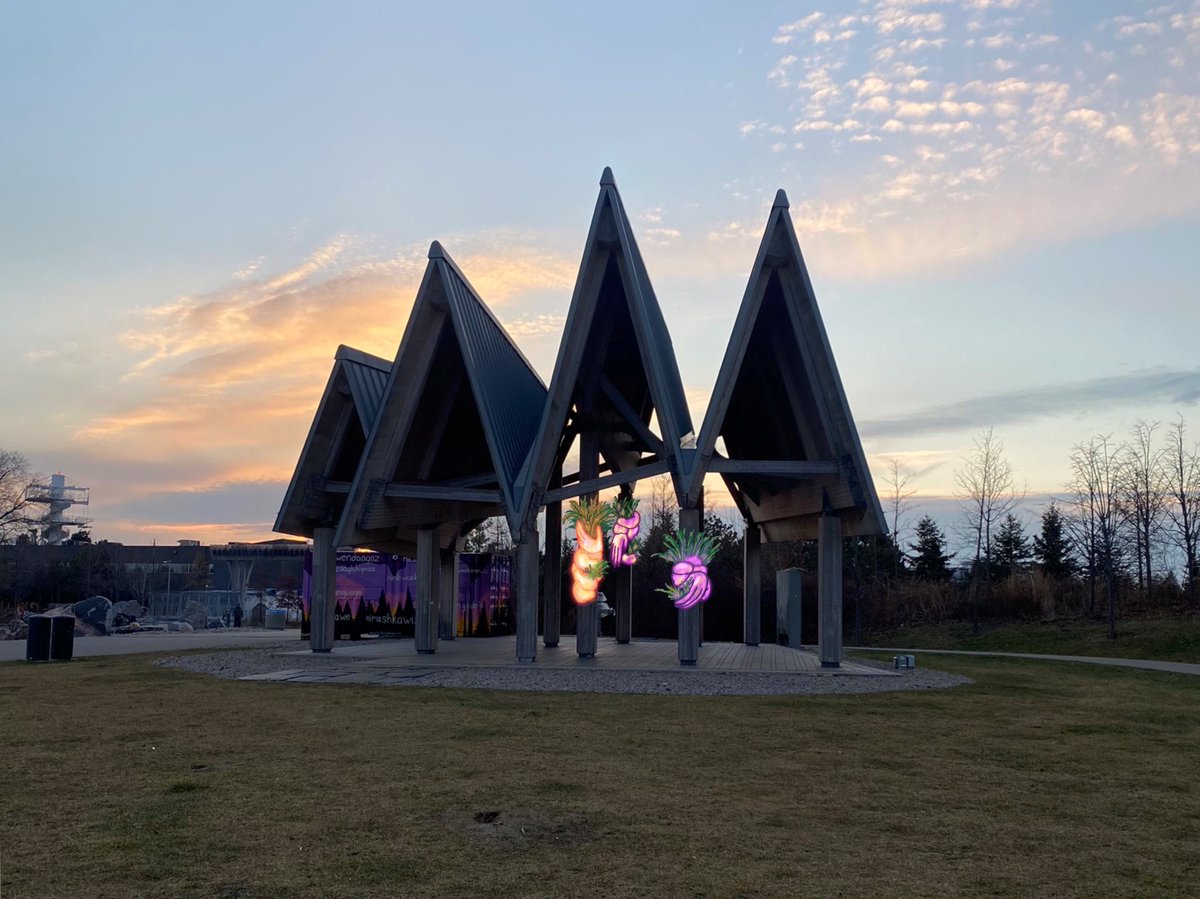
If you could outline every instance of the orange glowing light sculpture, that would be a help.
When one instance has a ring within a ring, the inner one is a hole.
[[[595,601],[600,583],[610,567],[604,558],[604,532],[611,523],[614,513],[610,505],[593,500],[575,500],[570,503],[568,512],[564,516],[564,522],[575,526],[577,544],[572,560],[572,596],[577,605],[585,605]]]

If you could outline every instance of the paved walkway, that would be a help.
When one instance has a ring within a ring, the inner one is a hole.
[[[183,633],[156,632],[136,634],[76,637],[73,646],[73,657],[91,657],[171,651],[178,652],[195,649],[252,648],[262,644],[275,643],[292,639],[300,646],[299,629],[267,630],[260,628],[232,628],[223,630]],[[0,662],[22,660],[26,658],[26,640],[8,640],[0,642]]]
[[[1200,664],[1165,661],[1115,658],[1023,653],[904,648],[876,647],[847,647],[846,652],[884,652],[914,654],[935,654],[1026,659],[1032,660],[1069,662],[1133,668],[1200,676]]]

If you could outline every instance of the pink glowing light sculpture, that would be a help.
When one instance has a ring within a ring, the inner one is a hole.
[[[678,609],[689,609],[710,598],[712,587],[707,566],[717,552],[716,540],[712,536],[685,529],[677,534],[670,534],[665,537],[665,551],[656,555],[672,563],[671,586],[658,589],[668,595]]]
[[[634,566],[638,559],[638,547],[637,540],[640,530],[640,514],[637,510],[638,500],[631,496],[622,496],[613,501],[612,506],[615,521],[613,525],[610,552],[610,562],[613,568]]]

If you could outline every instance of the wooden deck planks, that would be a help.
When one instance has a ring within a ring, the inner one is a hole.
[[[335,644],[334,655],[355,666],[372,668],[507,667],[515,666],[515,637],[467,638],[440,642],[436,653],[418,655],[412,640],[385,640],[339,641]],[[576,654],[574,636],[563,634],[559,647],[539,647],[537,661],[527,667],[567,668],[582,667],[627,670],[674,670],[679,668],[675,641],[635,640],[628,644],[617,644],[613,637],[599,638],[595,658],[584,660]],[[821,668],[816,653],[770,644],[749,647],[741,643],[707,643],[701,647],[698,668],[711,671],[745,671],[771,673],[820,674]],[[847,662],[843,670],[849,673],[868,673],[861,667]]]

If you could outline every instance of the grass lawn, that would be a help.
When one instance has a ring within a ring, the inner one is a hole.
[[[227,682],[154,666],[143,656],[46,666],[0,665],[0,746],[7,778],[0,799],[0,897],[164,897],[230,899],[277,897],[529,897],[938,896],[1200,896],[1200,678],[1125,670],[973,658],[937,659],[937,666],[971,675],[977,685],[949,690],[847,697],[725,698],[526,693]],[[473,821],[480,812],[499,812],[498,825]]]
[[[1116,641],[1108,639],[1106,622],[1086,620],[1043,622],[1009,622],[994,624],[981,623],[980,634],[972,635],[970,622],[949,622],[943,624],[903,628],[897,631],[870,634],[863,637],[867,645],[939,649],[1015,652],[1149,659],[1198,663],[1200,659],[1200,615],[1178,617],[1118,620]]]

